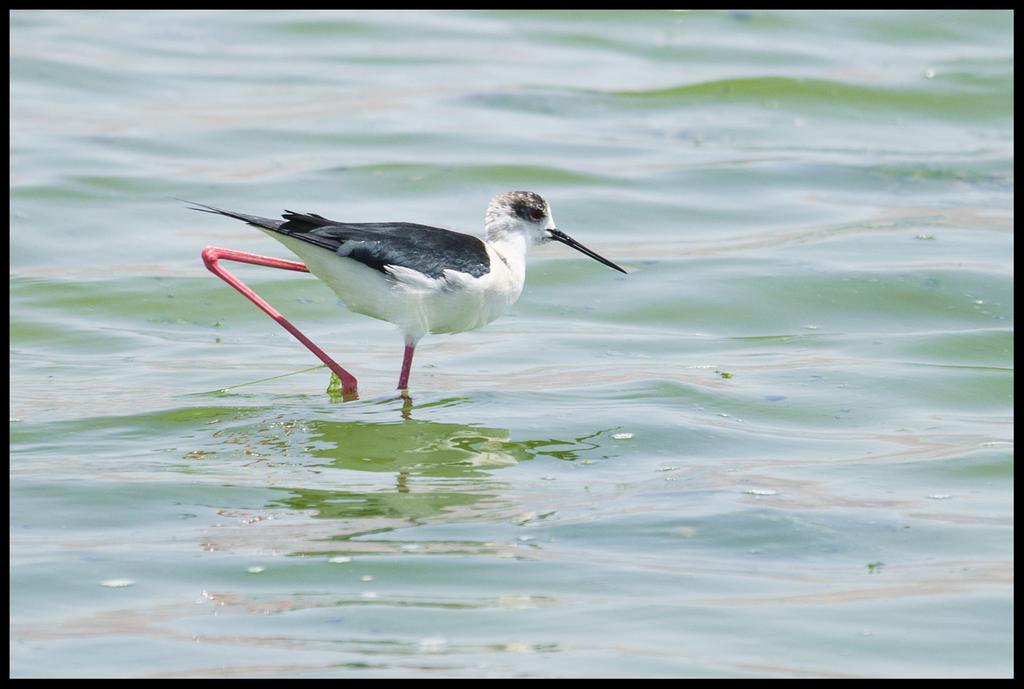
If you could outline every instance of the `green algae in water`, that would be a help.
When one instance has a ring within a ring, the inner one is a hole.
[[[331,371],[329,383],[325,392],[329,397],[331,402],[340,402],[345,400],[345,394],[344,394],[341,380],[335,372]]]

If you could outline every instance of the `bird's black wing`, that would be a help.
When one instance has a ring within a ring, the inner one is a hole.
[[[405,222],[373,223],[347,223],[330,220],[316,214],[287,211],[282,215],[284,222],[222,210],[209,206],[194,209],[221,214],[316,245],[357,261],[386,274],[385,265],[399,266],[411,269],[433,278],[443,278],[445,270],[455,270],[480,278],[490,271],[490,260],[483,241],[476,237],[440,228]]]
[[[384,272],[387,265],[400,266],[414,270],[433,278],[442,278],[445,270],[455,270],[479,277],[490,271],[489,259],[484,243],[477,237],[439,228],[419,224],[399,222],[379,223],[347,223],[329,220],[314,214],[299,214],[288,211],[282,216],[287,220],[277,231],[330,249],[339,255],[354,259],[376,270]]]

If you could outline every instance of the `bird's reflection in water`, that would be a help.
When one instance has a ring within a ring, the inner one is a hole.
[[[422,476],[457,477],[481,476],[481,469],[513,465],[519,461],[531,459],[538,453],[526,444],[513,442],[507,429],[493,428],[410,419],[393,422],[379,422],[314,420],[304,423],[312,446],[307,451],[311,456],[327,460],[334,468],[373,472],[395,472]],[[562,445],[562,441],[549,441],[554,444]]]
[[[306,453],[328,462],[320,465],[319,476],[329,473],[329,468],[363,473],[351,482],[353,489],[335,490],[310,485],[275,488],[287,494],[267,507],[301,510],[318,519],[335,520],[336,529],[328,540],[349,541],[354,538],[432,522],[468,521],[520,516],[522,508],[502,497],[506,485],[493,472],[545,455],[570,462],[600,445],[595,439],[601,432],[580,438],[513,441],[508,429],[410,419],[380,423],[318,419],[304,422]],[[385,484],[365,474],[393,474],[394,480]],[[360,551],[370,544],[363,540]],[[311,553],[307,545],[302,552]]]

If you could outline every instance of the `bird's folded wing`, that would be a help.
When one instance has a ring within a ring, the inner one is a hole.
[[[193,209],[232,217],[258,227],[301,240],[363,263],[369,267],[394,277],[398,274],[387,269],[395,266],[419,273],[433,279],[444,279],[446,270],[481,277],[490,271],[490,260],[484,242],[477,237],[430,226],[402,222],[380,223],[347,223],[334,221],[312,213],[297,213],[287,210],[282,215],[283,221],[229,211],[190,201],[194,205]]]
[[[387,273],[386,266],[396,266],[416,271],[432,278],[443,278],[445,270],[459,271],[479,278],[490,270],[490,261],[484,242],[476,237],[443,229],[410,223],[348,223],[332,222],[302,231],[295,227],[290,220],[278,230],[295,237],[328,248],[340,256],[356,260],[373,269]]]

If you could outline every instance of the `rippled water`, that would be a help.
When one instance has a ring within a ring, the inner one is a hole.
[[[1012,676],[1013,280],[1013,15],[1008,13],[514,12],[15,12],[11,17],[11,674],[15,676]],[[329,377],[306,350],[202,266],[198,252],[207,243],[286,257],[286,249],[243,224],[188,212],[177,197],[268,216],[287,208],[355,221],[408,220],[479,232],[487,199],[509,189],[533,189],[548,198],[560,227],[631,271],[625,277],[558,245],[536,250],[523,297],[501,320],[473,333],[425,338],[413,366],[411,405],[395,393],[402,340],[390,325],[339,310],[332,292],[308,276],[239,266],[239,274],[360,379],[361,399],[342,403],[324,393]]]

